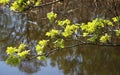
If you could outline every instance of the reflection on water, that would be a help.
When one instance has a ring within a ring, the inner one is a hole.
[[[49,58],[51,58],[51,63],[53,66],[58,65],[59,69],[62,70],[63,70],[64,74],[69,75],[119,75],[120,73],[120,68],[119,70],[120,64],[119,66],[120,61],[118,60],[120,60],[119,56],[120,58],[119,52],[120,52],[116,46],[116,48],[108,47],[103,47],[87,46],[81,46],[74,49],[69,49],[55,53],[55,55],[53,55]],[[57,55],[57,57],[54,56]],[[87,49],[88,48],[90,49]]]
[[[114,10],[119,8],[120,3],[119,1],[115,3],[116,8],[112,7],[115,5],[110,2],[105,2],[107,1],[101,2],[91,3],[91,1],[81,0],[65,0],[65,4],[64,2],[63,5],[55,5],[53,9],[51,6],[45,7],[38,10],[35,9],[24,13],[15,13],[8,10],[10,9],[4,7],[0,8],[0,67],[0,74],[3,75],[13,74],[14,75],[18,74],[19,75],[41,75],[39,74],[46,75],[50,75],[48,74],[55,75],[120,75],[120,57],[119,52],[120,47],[112,47],[86,46],[82,46],[76,47],[69,49],[65,49],[57,52],[49,56],[46,62],[39,61],[36,59],[28,61],[22,61],[17,67],[13,67],[5,64],[5,60],[7,56],[5,52],[7,46],[17,46],[22,42],[28,44],[32,53],[35,53],[35,49],[34,47],[39,39],[45,38],[47,37],[44,37],[45,32],[52,28],[56,26],[50,24],[46,18],[46,14],[52,10],[52,8],[55,12],[59,14],[58,18],[63,19],[68,18],[75,23],[87,22],[88,21],[93,19],[97,17],[110,18],[116,15],[120,14],[120,10]],[[72,44],[76,44],[72,41],[68,41],[70,42],[66,42],[66,45]]]

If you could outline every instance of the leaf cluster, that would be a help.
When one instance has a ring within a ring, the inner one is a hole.
[[[31,7],[38,6],[42,3],[41,0],[15,0],[12,2],[9,0],[0,0],[0,3],[5,5],[6,4],[10,4],[10,9],[17,12],[22,12],[31,8]]]
[[[104,40],[105,41],[101,41],[103,38],[102,36],[107,35],[105,33],[109,28],[114,26],[113,22],[109,20],[100,18],[96,18],[95,20],[92,20],[92,22],[88,22],[87,24],[83,23],[81,24],[81,28],[83,32],[83,36],[86,37],[90,35],[91,35],[87,40],[91,42],[96,42],[94,41],[100,40],[101,43],[102,42],[107,42]],[[102,39],[100,38],[102,37]],[[107,38],[106,40],[108,40]],[[110,36],[110,35],[109,34],[109,36]],[[110,37],[109,38],[110,40]]]
[[[6,53],[8,54],[8,57],[6,61],[7,64],[15,65],[20,64],[18,63],[22,60],[20,59],[25,59],[28,54],[29,56],[29,50],[25,50],[26,45],[24,44],[20,44],[20,46],[18,48],[14,47],[7,47]],[[14,61],[13,62],[13,60],[14,60]]]

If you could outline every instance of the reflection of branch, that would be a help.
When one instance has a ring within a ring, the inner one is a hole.
[[[42,56],[46,56],[47,57],[51,54],[62,49],[64,49],[76,47],[82,45],[92,45],[105,46],[120,46],[120,44],[101,44],[89,43],[84,42],[80,41],[82,42],[74,45],[68,46],[67,46],[63,48],[57,48],[49,51],[43,54],[37,55],[34,56],[29,59],[31,60],[37,57]]]

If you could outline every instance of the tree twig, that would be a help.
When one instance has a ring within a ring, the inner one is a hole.
[[[30,8],[37,8],[46,6],[54,4],[59,2],[61,1],[57,0],[55,1],[44,4],[42,4],[38,6],[33,6]]]
[[[64,49],[76,47],[82,45],[92,45],[105,46],[111,46],[109,47],[113,46],[117,47],[115,46],[120,46],[120,44],[101,44],[89,43],[82,42],[74,45],[68,46],[67,46],[63,48],[57,48],[49,51],[43,54],[37,55],[36,55],[30,58],[30,60],[31,60],[38,57],[39,56],[43,56],[47,57],[51,54],[62,49]]]

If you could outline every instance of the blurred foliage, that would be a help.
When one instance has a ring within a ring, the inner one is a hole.
[[[8,4],[9,2],[9,0],[0,0],[0,3],[3,4]]]

